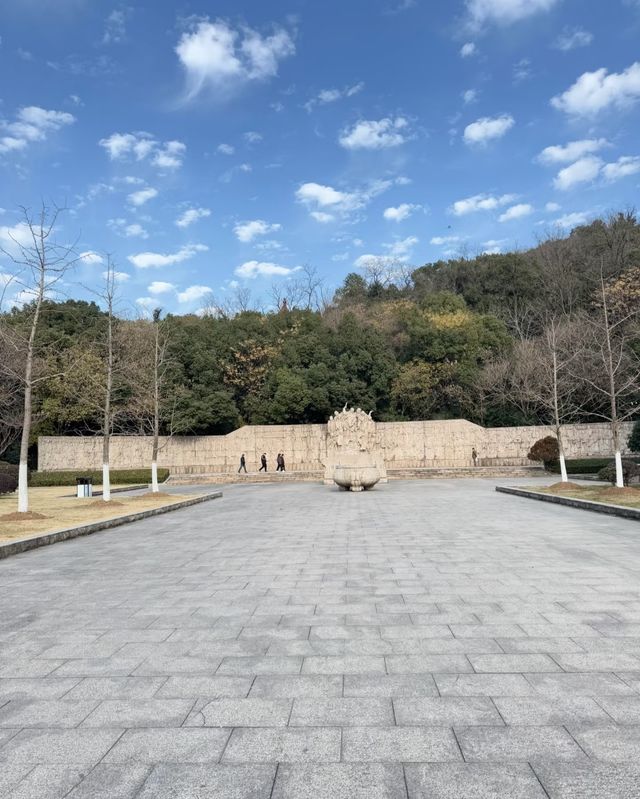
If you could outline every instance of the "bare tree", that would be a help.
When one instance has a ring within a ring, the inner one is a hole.
[[[13,283],[21,289],[23,298],[28,302],[27,308],[29,315],[24,342],[24,369],[21,375],[23,388],[18,494],[18,513],[29,512],[28,481],[28,452],[33,416],[33,389],[38,379],[34,375],[34,367],[37,351],[37,337],[43,304],[77,260],[74,254],[74,245],[62,244],[57,241],[55,227],[62,209],[42,203],[38,213],[32,213],[30,209],[23,207],[21,229],[25,235],[11,236],[12,246],[1,251],[13,262],[16,272]]]
[[[616,469],[616,487],[623,487],[624,483],[621,452],[620,423],[636,415],[640,409],[640,355],[636,345],[639,338],[638,317],[640,310],[636,301],[630,301],[629,287],[626,282],[621,289],[617,281],[605,280],[604,257],[601,263],[600,279],[596,307],[593,313],[584,316],[584,342],[579,352],[580,356],[572,367],[575,377],[591,392],[596,404],[594,414],[609,422]],[[636,297],[640,284],[640,270],[637,270]]]

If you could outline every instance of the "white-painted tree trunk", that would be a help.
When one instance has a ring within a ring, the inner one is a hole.
[[[108,502],[111,498],[110,471],[109,463],[103,463],[102,469],[103,479],[103,493],[102,495],[103,501]]]
[[[157,462],[153,460],[152,465],[152,492],[159,492],[158,475],[158,469]]]
[[[561,482],[568,482],[568,478],[564,453],[560,452],[559,459],[560,463],[561,477]]]
[[[616,479],[616,487],[620,488],[624,487],[624,480],[623,473],[621,452],[618,450],[616,450],[615,455]]]
[[[25,513],[29,511],[28,492],[28,467],[27,463],[23,463],[21,462],[19,466],[18,495],[18,512]]]

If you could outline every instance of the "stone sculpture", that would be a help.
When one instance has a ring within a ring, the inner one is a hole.
[[[372,412],[366,413],[361,409],[348,408],[346,403],[342,411],[332,414],[327,425],[327,459],[325,467],[325,483],[335,483],[345,490],[356,491],[368,490],[381,480],[386,481],[386,472],[382,455],[377,441],[376,424],[372,418]]]

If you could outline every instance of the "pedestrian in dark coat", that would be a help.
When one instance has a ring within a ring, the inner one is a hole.
[[[260,471],[264,471],[266,474],[267,470],[267,458],[266,453],[263,453],[261,457],[261,466],[259,470]]]
[[[244,452],[241,456],[240,461],[240,465],[238,471],[239,474],[242,470],[246,473],[247,473],[246,464],[246,460]]]

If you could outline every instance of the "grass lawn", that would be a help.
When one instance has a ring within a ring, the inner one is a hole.
[[[560,482],[551,486],[533,489],[527,486],[527,490],[533,490],[545,493],[608,504],[618,505],[636,508],[640,508],[640,487],[636,486],[620,488],[608,485],[590,485],[586,486],[573,483],[564,484]]]
[[[15,519],[17,508],[17,493],[0,496],[0,542],[50,532],[132,513],[160,506],[173,504],[187,498],[181,495],[148,492],[138,496],[127,496],[119,493],[113,494],[111,502],[106,502],[100,497],[78,499],[75,495],[75,485],[29,489],[30,511],[26,518]]]

